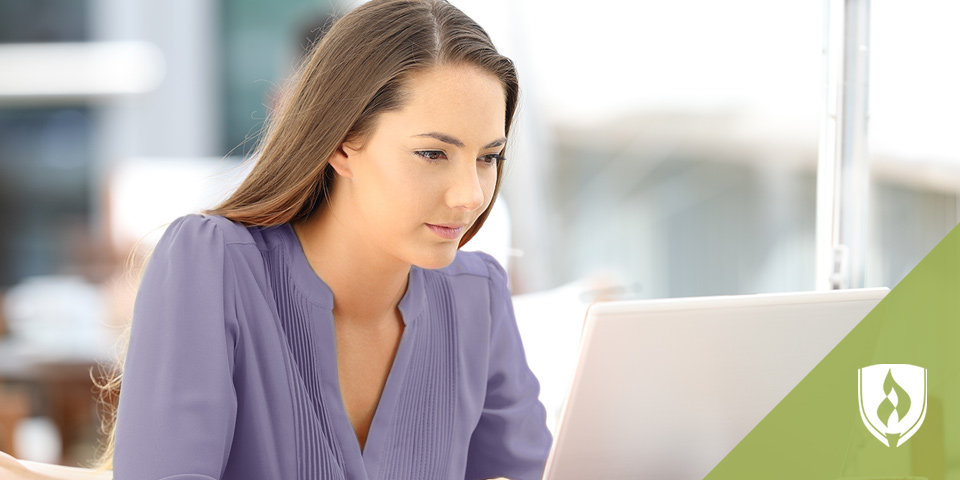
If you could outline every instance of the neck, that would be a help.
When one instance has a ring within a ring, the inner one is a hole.
[[[380,328],[396,321],[400,314],[398,306],[407,288],[410,265],[385,255],[373,243],[366,232],[357,232],[333,209],[330,203],[303,222],[292,224],[308,261],[312,268],[331,289],[334,297],[334,317],[338,323],[359,327]]]

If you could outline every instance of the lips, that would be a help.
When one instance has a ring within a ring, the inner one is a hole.
[[[466,227],[464,224],[425,224],[435,233],[445,239],[454,239],[458,238]]]

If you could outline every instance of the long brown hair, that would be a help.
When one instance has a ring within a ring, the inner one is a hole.
[[[256,163],[236,190],[218,205],[200,213],[223,216],[244,225],[270,226],[301,221],[325,205],[335,172],[326,160],[346,141],[363,141],[373,130],[377,114],[402,108],[405,96],[405,83],[411,74],[434,66],[464,64],[476,66],[496,76],[502,84],[506,95],[505,132],[509,135],[520,92],[514,63],[497,52],[489,36],[477,23],[445,0],[374,0],[360,6],[336,21],[301,64],[282,93],[282,100],[270,116],[261,141],[248,160]],[[97,463],[99,469],[112,469],[117,411],[108,405],[103,428],[107,435],[105,449]],[[460,248],[472,238],[484,223],[500,190],[503,168],[498,164],[496,185],[490,204],[460,240]],[[119,398],[122,371],[115,371],[101,387],[101,398]]]

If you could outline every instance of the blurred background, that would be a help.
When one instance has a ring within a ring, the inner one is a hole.
[[[825,101],[824,72],[825,2],[785,1],[631,0],[453,0],[489,32],[500,50],[516,62],[521,78],[520,122],[512,134],[502,197],[487,227],[464,248],[490,251],[509,268],[518,322],[553,425],[561,406],[586,306],[592,301],[814,290],[817,163]],[[31,460],[78,466],[92,459],[101,437],[92,381],[115,361],[118,334],[129,320],[135,293],[125,262],[132,251],[149,248],[167,222],[221,200],[244,175],[239,163],[253,148],[275,94],[304,52],[334,18],[362,2],[323,0],[0,0],[0,311],[0,449]],[[960,181],[960,67],[952,59],[960,34],[953,24],[960,6],[947,0],[874,1],[869,16],[870,52],[868,154],[870,172],[864,286],[894,286],[957,224]]]

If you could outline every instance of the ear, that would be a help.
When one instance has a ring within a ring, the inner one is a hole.
[[[352,177],[353,175],[351,167],[358,151],[355,146],[344,141],[328,158],[328,162],[334,169],[339,176],[344,177]]]

